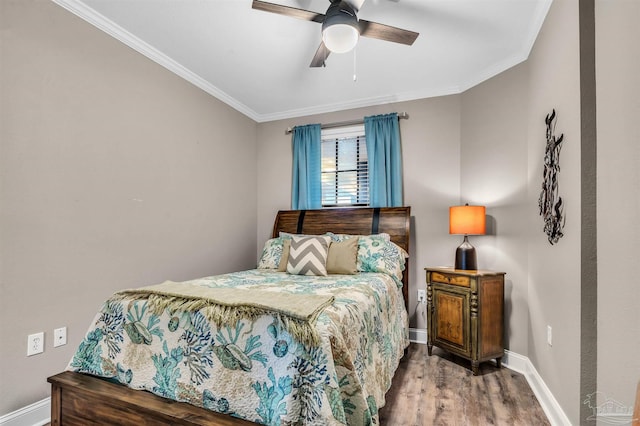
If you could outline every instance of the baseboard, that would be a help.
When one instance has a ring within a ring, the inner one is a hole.
[[[503,364],[508,368],[524,375],[529,385],[533,391],[547,417],[552,426],[564,426],[571,425],[570,421],[555,398],[538,373],[531,361],[526,357],[511,351],[505,350],[505,355],[503,359]]]
[[[409,340],[414,343],[426,344],[427,342],[427,334],[426,329],[423,329],[409,328]]]
[[[51,408],[50,398],[46,398],[42,400],[0,417],[0,426],[41,426],[50,422]]]
[[[571,423],[558,403],[528,358],[517,353],[506,350],[502,361],[504,366],[523,375],[536,396],[541,406],[552,425],[562,426],[571,425]],[[46,398],[40,401],[0,417],[0,426],[41,426],[50,422],[50,398]],[[426,330],[420,329],[409,329],[410,341],[421,344],[426,344]]]

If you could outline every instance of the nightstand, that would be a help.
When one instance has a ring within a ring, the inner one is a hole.
[[[427,304],[428,334],[427,338],[428,352],[430,357],[434,345],[471,361],[473,374],[477,375],[480,362],[495,359],[499,368],[504,354],[503,339],[504,311],[504,273],[484,270],[458,270],[451,268],[425,268],[427,285]]]

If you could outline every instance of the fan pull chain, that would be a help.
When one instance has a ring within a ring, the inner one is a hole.
[[[353,53],[354,51],[353,58],[353,67],[354,71],[353,76],[353,81],[355,82],[357,81],[356,64],[356,49],[354,46]]]

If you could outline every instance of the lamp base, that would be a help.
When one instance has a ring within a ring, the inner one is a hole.
[[[477,260],[475,248],[470,244],[466,235],[465,236],[463,242],[456,250],[455,263],[455,269],[468,270],[477,270]]]

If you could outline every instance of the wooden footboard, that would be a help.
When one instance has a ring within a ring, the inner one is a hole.
[[[48,378],[48,382],[52,384],[51,405],[51,426],[92,425],[118,425],[122,426],[135,425],[254,425],[254,423],[221,414],[185,403],[169,400],[144,391],[138,391],[88,375],[67,371]]]

